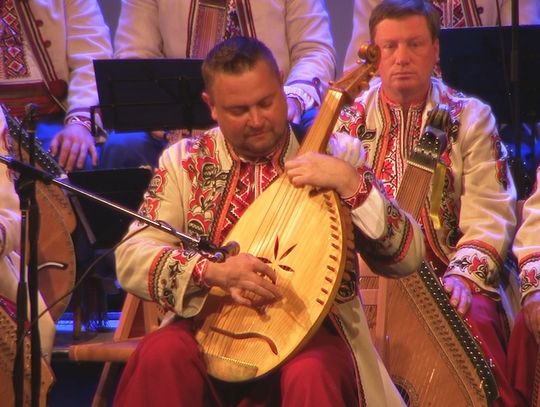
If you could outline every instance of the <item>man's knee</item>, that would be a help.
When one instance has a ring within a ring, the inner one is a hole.
[[[137,350],[139,361],[145,364],[148,369],[162,369],[166,366],[175,369],[180,369],[185,373],[186,369],[195,368],[200,369],[204,364],[196,342],[189,332],[176,326],[172,325],[156,331],[144,338]]]

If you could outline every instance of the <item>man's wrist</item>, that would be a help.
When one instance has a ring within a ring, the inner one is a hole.
[[[64,122],[65,126],[74,124],[82,126],[88,130],[91,135],[92,133],[92,124],[90,119],[84,116],[72,115],[66,118]]]
[[[302,89],[298,87],[286,85],[284,88],[285,93],[287,97],[296,100],[299,104],[301,108],[301,114],[315,106],[315,100],[306,92]]]
[[[358,176],[358,185],[355,192],[351,195],[346,197],[341,197],[342,202],[346,204],[350,209],[355,209],[359,207],[367,198],[373,186],[372,177],[372,172],[366,167],[364,166],[357,169]]]

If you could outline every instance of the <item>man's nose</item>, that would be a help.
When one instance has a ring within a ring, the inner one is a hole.
[[[397,64],[402,65],[406,64],[410,62],[410,50],[409,50],[407,45],[405,44],[398,44],[395,55],[396,61]]]
[[[252,127],[260,127],[262,123],[262,115],[260,109],[256,107],[253,108],[249,110],[249,125]]]

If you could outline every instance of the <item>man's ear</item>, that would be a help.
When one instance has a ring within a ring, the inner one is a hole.
[[[204,102],[206,103],[210,110],[211,116],[213,120],[217,121],[217,117],[215,111],[215,106],[210,95],[206,92],[202,92],[202,95],[201,95]]]

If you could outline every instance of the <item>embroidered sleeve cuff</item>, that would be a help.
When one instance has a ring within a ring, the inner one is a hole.
[[[355,209],[359,207],[367,198],[372,188],[373,182],[373,174],[369,168],[365,166],[361,166],[363,167],[359,167],[357,171],[360,176],[360,180],[357,189],[355,193],[349,197],[341,197],[342,201],[351,209]]]
[[[302,89],[298,87],[286,85],[284,88],[285,93],[288,98],[292,98],[298,101],[302,108],[302,113],[314,107],[315,105],[315,100],[306,92]]]
[[[522,301],[528,295],[532,293],[540,290],[540,254],[539,254],[528,257],[521,262],[519,266],[520,272],[520,288]]]
[[[461,264],[456,264],[454,259],[449,265],[445,273],[444,272],[444,277],[452,275],[463,277],[469,283],[469,287],[471,290],[471,292],[483,293],[491,296],[498,297],[498,291],[496,287],[492,285],[487,284],[485,279],[480,275],[476,273],[469,268],[463,268]]]
[[[194,267],[192,274],[192,279],[195,285],[201,288],[208,289],[211,287],[206,283],[205,279],[205,275],[208,265],[208,258],[201,257],[197,262]]]

